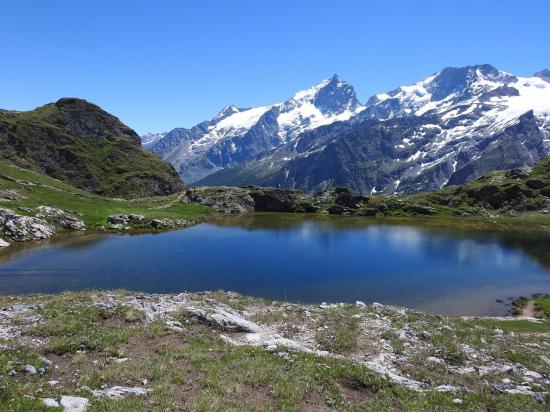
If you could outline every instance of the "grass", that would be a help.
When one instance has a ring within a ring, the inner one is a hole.
[[[546,320],[539,323],[519,320],[509,320],[505,321],[491,320],[477,320],[468,322],[472,324],[482,326],[489,329],[499,329],[505,332],[524,333],[550,333],[550,321]]]
[[[41,318],[39,327],[28,327],[22,336],[44,339],[47,344],[42,348],[23,347],[11,342],[12,349],[0,349],[0,411],[40,411],[47,410],[34,397],[84,396],[90,399],[90,411],[151,411],[180,410],[201,411],[334,410],[338,411],[385,410],[424,411],[494,410],[505,411],[521,410],[544,411],[548,406],[529,397],[503,394],[471,385],[475,390],[455,393],[421,392],[411,391],[390,382],[360,364],[344,359],[327,358],[279,347],[274,353],[257,347],[231,345],[221,339],[219,330],[181,313],[174,315],[185,325],[186,333],[178,333],[167,329],[162,321],[147,322],[139,311],[115,303],[111,308],[95,305],[96,292],[87,292],[35,297],[1,298],[1,305],[38,301],[41,305],[31,313]],[[430,331],[437,348],[448,357],[456,356],[457,345],[463,341],[475,346],[481,336],[490,337],[491,328],[512,322],[489,323],[484,321],[462,321],[415,313],[406,313],[392,317],[392,325]],[[320,310],[317,326],[330,325],[334,339],[326,340],[328,336],[315,336],[335,353],[345,353],[357,347],[357,315],[364,316],[369,310],[347,305]],[[147,397],[127,397],[119,400],[95,398],[83,387],[98,388],[104,385],[145,386],[152,391]],[[221,301],[228,304],[243,305],[247,308],[263,305],[264,309],[288,311],[291,306],[227,294]],[[54,363],[45,376],[19,374],[14,378],[5,374],[14,368],[21,370],[27,363],[39,366],[45,353]],[[65,337],[73,342],[97,340],[98,344],[52,354],[49,341]],[[424,363],[412,367],[416,375],[430,381],[450,382],[442,370]],[[514,345],[496,355],[529,365],[533,363],[532,354],[521,345]],[[112,362],[112,355],[129,357],[126,362]],[[449,320],[456,334],[440,327]],[[203,298],[210,300],[223,293],[214,291]],[[289,322],[302,322],[302,317],[289,315]],[[45,383],[50,379],[60,380],[59,384],[53,387]],[[519,321],[514,330],[522,329],[527,322]],[[397,336],[388,334],[386,339],[393,341]],[[461,398],[462,404],[453,403],[454,398]]]
[[[0,163],[0,190],[12,189],[20,195],[20,199],[0,201],[0,207],[10,208],[18,213],[25,214],[24,211],[16,210],[20,207],[34,208],[41,205],[47,205],[59,208],[73,213],[81,217],[89,228],[106,226],[108,216],[116,214],[143,214],[147,219],[160,218],[175,218],[191,221],[202,220],[209,208],[195,204],[185,204],[179,201],[179,194],[131,200],[107,198],[83,191],[65,183],[49,177],[5,163]]]
[[[143,319],[143,316],[136,316],[133,309],[118,307],[108,310],[92,305],[90,293],[71,293],[61,295],[57,298],[46,301],[36,312],[43,320],[39,326],[30,329],[28,333],[33,336],[40,337],[48,337],[47,351],[60,355],[87,350],[99,350],[116,356],[120,355],[118,348],[137,332],[132,323],[137,319]]]
[[[357,347],[358,329],[359,324],[358,320],[355,316],[358,310],[355,305],[345,305],[344,307],[325,310],[320,318],[317,322],[317,330],[316,339],[322,349],[335,353],[349,353]]]

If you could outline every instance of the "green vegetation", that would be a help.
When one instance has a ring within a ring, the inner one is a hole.
[[[541,297],[534,300],[535,305],[542,310],[546,317],[550,317],[550,295],[546,295],[548,296]]]
[[[343,307],[326,310],[316,323],[318,324],[316,338],[322,349],[335,353],[347,353],[353,350],[357,347],[358,331],[359,324],[357,318],[353,316],[357,313],[357,307],[354,305],[347,305]]]
[[[183,190],[184,187],[173,167],[156,156],[141,149],[139,136],[115,117],[103,111],[99,107],[80,99],[62,99],[55,103],[49,104],[27,112],[20,112],[0,110],[0,159],[64,181],[82,189],[102,195],[129,198],[171,194]]]
[[[318,210],[336,214],[348,214],[362,216],[393,217],[405,217],[424,216],[428,218],[487,220],[502,223],[516,223],[520,222],[535,225],[550,225],[550,156],[540,160],[530,171],[519,169],[489,173],[463,185],[451,186],[432,192],[392,196],[381,194],[369,196],[354,196],[344,188],[335,189],[335,199],[325,199]],[[334,205],[326,201],[334,200]]]
[[[89,227],[97,227],[106,225],[108,216],[116,214],[140,214],[148,218],[174,218],[192,221],[201,220],[208,209],[196,204],[185,204],[180,201],[181,195],[176,194],[172,195],[130,200],[108,198],[86,192],[55,179],[5,163],[0,163],[0,206],[9,208],[21,214],[29,214],[23,210],[18,210],[19,207],[34,208],[41,205],[53,206],[80,216]]]

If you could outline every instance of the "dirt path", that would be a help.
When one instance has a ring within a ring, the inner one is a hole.
[[[521,309],[521,316],[537,317],[541,315],[542,313],[541,309],[536,306],[534,301],[530,300],[525,307]]]

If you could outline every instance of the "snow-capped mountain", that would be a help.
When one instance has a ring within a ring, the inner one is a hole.
[[[139,137],[141,138],[142,147],[146,149],[150,147],[165,136],[167,133],[165,132],[163,133],[148,133]]]
[[[266,151],[293,141],[302,133],[339,121],[346,121],[360,113],[365,108],[358,102],[354,89],[349,84],[335,76],[309,89],[298,92],[284,103],[254,108],[240,108],[231,105],[222,109],[214,119],[204,122],[190,129],[178,128],[173,130],[148,147],[156,153],[174,165],[186,183],[193,183],[219,170],[239,165]]]
[[[550,152],[550,71],[544,70],[531,77],[519,77],[500,71],[488,64],[458,68],[446,68],[412,85],[400,87],[392,91],[375,95],[346,122],[334,124],[303,133],[292,141],[265,153],[241,166],[219,172],[203,180],[200,184],[256,184],[303,188],[307,190],[316,190],[338,185],[350,186],[356,192],[366,193],[387,192],[414,192],[432,190],[451,184],[458,184],[490,171],[531,165],[542,156]]]

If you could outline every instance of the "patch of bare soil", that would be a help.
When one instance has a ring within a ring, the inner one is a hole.
[[[312,392],[304,398],[300,404],[299,410],[302,412],[325,412],[334,411],[326,403],[324,399],[320,394],[316,392]]]
[[[360,406],[370,402],[376,400],[376,392],[370,387],[366,384],[352,377],[341,377],[336,380],[340,387],[341,392],[344,400],[351,404],[356,406]]]
[[[524,306],[521,310],[520,316],[538,317],[542,317],[543,313],[542,309],[537,306],[533,300],[530,300],[525,307]]]

